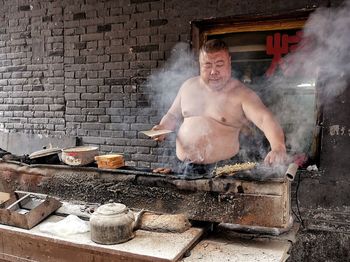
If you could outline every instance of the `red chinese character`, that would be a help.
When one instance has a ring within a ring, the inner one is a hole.
[[[270,65],[265,74],[269,77],[273,75],[278,66],[283,67],[283,63],[284,63],[282,56],[286,54],[290,51],[294,51],[297,49],[297,45],[301,40],[302,36],[302,32],[298,31],[295,36],[288,36],[287,34],[283,34],[281,39],[281,35],[280,33],[276,33],[272,36],[267,36],[266,41],[266,53],[269,55],[273,55],[273,57]],[[288,46],[290,45],[288,44],[294,44],[292,45]]]

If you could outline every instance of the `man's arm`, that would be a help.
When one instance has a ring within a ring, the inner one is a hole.
[[[271,150],[265,158],[265,164],[275,164],[282,163],[286,160],[286,156],[285,139],[283,131],[281,127],[276,119],[270,111],[262,102],[258,96],[253,92],[249,90],[246,94],[243,95],[242,106],[244,112],[247,118],[254,123],[257,127],[263,131],[271,146]]]
[[[181,89],[180,89],[172,105],[168,111],[162,118],[159,124],[154,126],[151,130],[159,130],[163,129],[174,130],[179,122],[180,122],[182,118],[181,105]],[[165,135],[161,135],[163,136],[158,136],[154,138],[154,140],[159,141],[163,141],[165,137]]]

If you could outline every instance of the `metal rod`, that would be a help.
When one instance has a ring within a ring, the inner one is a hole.
[[[15,206],[15,205],[20,203],[22,201],[30,196],[32,194],[26,194],[26,195],[14,202],[5,209],[10,209]]]

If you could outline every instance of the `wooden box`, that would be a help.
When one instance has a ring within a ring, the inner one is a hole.
[[[0,194],[1,199],[0,202],[0,223],[26,229],[30,229],[32,228],[56,210],[61,206],[61,202],[56,199],[43,194],[19,191],[16,191],[12,194],[4,193]]]

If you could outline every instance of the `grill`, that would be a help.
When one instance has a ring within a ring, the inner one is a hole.
[[[245,226],[272,227],[286,230],[290,225],[290,181],[274,170],[259,166],[252,170],[240,172],[231,177],[207,178],[208,174],[189,174],[185,177],[181,174],[154,174],[148,169],[126,167],[114,170],[104,170],[93,167],[73,167],[61,165],[26,165],[16,162],[10,162],[0,161],[0,177],[3,189],[8,192],[12,190],[22,190],[52,195],[65,199],[97,203],[103,203],[112,200],[126,205],[131,208],[140,209],[146,209],[157,212],[170,213],[183,213],[193,220],[235,224]]]

